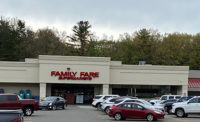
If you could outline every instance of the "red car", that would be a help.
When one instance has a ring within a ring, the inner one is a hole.
[[[32,99],[27,99],[23,100],[19,99],[19,97],[15,94],[0,94],[0,110],[4,109],[5,110],[9,109],[8,110],[22,109],[24,113],[24,115],[29,116],[31,116],[34,111],[34,110],[38,110],[39,104],[39,102]]]
[[[132,118],[143,119],[147,119],[149,121],[157,120],[158,119],[162,119],[164,118],[164,114],[163,112],[159,110],[155,110],[143,107],[141,104],[137,103],[123,103],[115,106],[114,104],[111,108],[110,106],[109,116],[112,117],[114,117],[116,121],[117,120],[123,120],[127,118]]]

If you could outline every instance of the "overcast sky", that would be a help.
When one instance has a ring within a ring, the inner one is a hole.
[[[195,34],[200,32],[200,0],[0,0],[0,16],[7,17],[16,17],[25,21],[28,26],[35,30],[46,27],[52,28],[56,28],[60,31],[65,31],[70,35],[72,27],[79,21],[82,20],[86,20],[90,22],[92,26],[92,31],[96,33],[97,36],[102,37],[102,34],[105,34],[109,36],[112,35],[117,38],[119,34],[122,34],[126,32],[131,33],[143,28],[152,29],[158,29],[159,32],[166,33],[177,32]]]

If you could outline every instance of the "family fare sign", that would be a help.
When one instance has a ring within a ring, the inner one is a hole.
[[[66,80],[64,79],[69,80],[92,80],[94,78],[99,77],[99,72],[83,72],[77,73],[79,72],[74,72],[70,71],[70,67],[69,69],[68,67],[66,71],[51,71],[51,76],[54,77],[58,77],[58,80]]]

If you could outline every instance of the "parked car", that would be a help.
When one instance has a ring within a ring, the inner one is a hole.
[[[67,102],[64,98],[56,96],[48,96],[50,97],[45,97],[45,98],[41,100],[40,104],[39,109],[48,109],[55,110],[59,108],[65,109],[66,105],[67,107]]]
[[[177,100],[181,98],[183,96],[179,95],[163,95],[159,98],[161,99],[151,99],[149,102],[153,105],[160,102],[164,100],[176,99]]]
[[[146,119],[149,121],[151,121],[164,118],[164,114],[163,112],[159,110],[155,110],[147,108],[141,104],[139,103],[124,103],[117,105],[112,105],[114,106],[110,107],[109,115],[110,117],[114,117],[115,120],[123,120],[127,118],[131,118]]]
[[[139,103],[146,107],[147,108],[158,110],[160,110],[164,112],[164,108],[160,106],[154,106],[147,101],[142,99],[135,99],[125,98],[127,99],[123,99],[115,101],[115,104],[114,105],[120,104],[126,102],[132,102]]]
[[[172,105],[175,103],[180,102],[184,102],[192,98],[194,96],[185,96],[183,97],[179,98],[181,99],[175,100],[167,100],[164,102],[164,106],[165,112],[167,112],[169,115],[171,113]]]
[[[172,106],[172,113],[173,113],[178,117],[187,117],[189,113],[190,114],[200,114],[200,96],[195,96],[197,97],[194,97],[188,100],[189,101],[174,103]]]
[[[195,96],[183,96],[185,97],[181,97],[181,98],[176,101],[178,102],[183,102],[187,101]]]
[[[153,98],[148,101],[153,105],[160,102],[162,100],[159,99]]]
[[[20,108],[20,110],[0,110],[0,122],[24,122],[23,116],[23,112]]]
[[[33,111],[38,110],[39,104],[39,102],[32,99],[23,99],[23,100],[18,97],[18,95],[14,94],[0,94],[0,109],[11,109],[9,110],[15,109],[13,110],[18,109],[22,109],[25,116],[30,116],[35,112]]]
[[[153,105],[156,107],[160,107],[164,108],[164,111],[168,113],[169,113],[169,112],[171,109],[170,105],[171,105],[177,101],[176,99],[171,99],[167,100],[164,100],[159,102]]]
[[[128,99],[126,100],[134,99],[138,99],[135,97],[127,96],[124,96],[120,97],[116,97],[112,98],[114,97],[106,99],[102,104],[101,102],[101,107],[102,111],[104,111],[107,115],[109,113],[109,109],[112,105],[117,104],[115,102],[119,100]]]
[[[101,110],[101,103],[105,101],[107,99],[113,97],[111,98],[118,97],[120,96],[118,95],[96,95],[93,99],[92,106],[98,109],[99,110]]]

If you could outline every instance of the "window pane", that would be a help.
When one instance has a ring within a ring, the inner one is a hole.
[[[106,96],[102,99],[107,100],[105,99],[112,97],[110,96]]]
[[[133,103],[132,108],[137,109],[142,109],[142,106],[134,104]]]
[[[198,103],[198,98],[193,98],[195,99],[190,100],[190,103]]]
[[[143,107],[138,105],[138,109],[143,109],[141,108]]]
[[[127,108],[132,108],[131,104],[127,104]]]
[[[127,104],[123,104],[123,108],[127,108]]]
[[[163,100],[167,100],[167,96],[164,96],[160,99]]]
[[[114,102],[118,99],[111,99],[110,102]]]
[[[103,96],[95,96],[94,99],[98,99],[102,97]]]
[[[136,100],[135,100],[135,102],[140,103],[144,104],[140,101]]]
[[[133,100],[127,100],[124,102],[136,102]]]
[[[4,95],[0,96],[0,102],[2,102],[6,101],[6,96],[2,96]]]
[[[63,100],[65,99],[60,97],[60,100],[63,101],[65,101]]]
[[[118,100],[113,103],[117,104],[123,101],[124,100]]]
[[[16,101],[17,99],[15,95],[9,95],[8,97],[8,101]]]

